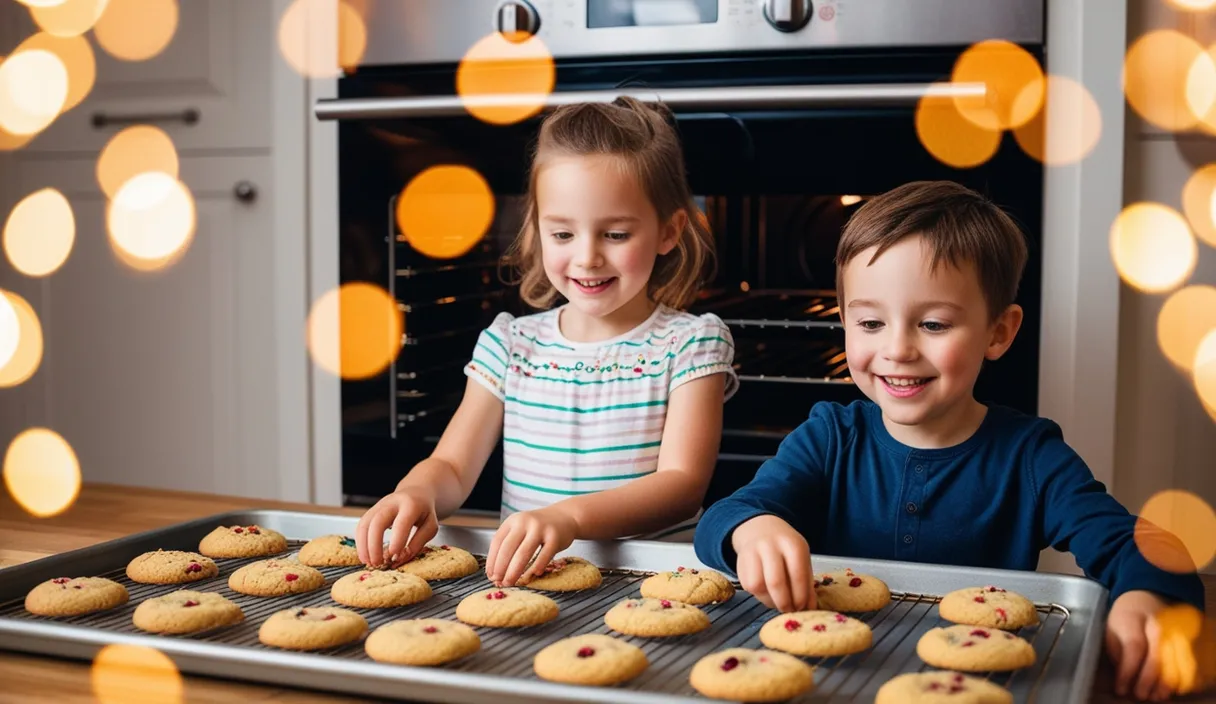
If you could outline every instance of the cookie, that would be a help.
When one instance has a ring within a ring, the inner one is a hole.
[[[581,557],[572,556],[554,560],[548,563],[541,575],[521,581],[521,585],[533,589],[547,591],[575,591],[595,588],[602,584],[602,576],[598,567]]]
[[[270,559],[252,563],[240,568],[231,574],[227,585],[236,592],[256,596],[278,596],[311,592],[325,585],[325,576],[316,569],[288,559]]]
[[[724,575],[712,570],[687,568],[680,565],[676,570],[658,573],[644,580],[640,586],[641,596],[662,599],[666,599],[696,605],[724,602],[730,599],[735,593],[734,587]]]
[[[363,616],[347,609],[335,607],[308,607],[284,610],[272,614],[259,628],[258,637],[260,642],[266,645],[292,650],[319,650],[343,645],[360,639],[367,632],[367,623]]]
[[[952,672],[923,672],[900,675],[886,682],[877,693],[874,704],[1012,704],[1013,698],[1009,691],[989,681]]]
[[[559,610],[557,603],[546,596],[521,589],[512,589],[508,588],[477,591],[464,598],[458,605],[455,612],[456,618],[470,625],[492,627],[521,627],[537,625],[553,620],[557,617]]]
[[[685,635],[702,631],[710,627],[711,623],[708,615],[698,607],[681,602],[662,599],[642,598],[644,599],[626,599],[613,606],[604,616],[605,623],[609,628],[624,634],[648,637],[659,637]]]
[[[44,582],[34,587],[25,598],[25,609],[32,614],[55,617],[74,616],[106,610],[125,604],[129,598],[128,590],[120,584],[109,579],[96,577],[80,577],[76,578],[60,577]]]
[[[649,664],[644,652],[636,646],[603,634],[584,634],[563,639],[549,645],[538,652],[534,658],[533,669],[538,677],[554,682],[598,686],[611,686],[631,680],[646,670]]]
[[[944,628],[938,627],[927,631],[917,643],[916,651],[921,660],[937,668],[974,672],[1014,670],[1032,666],[1037,658],[1033,647],[1025,640],[1011,633],[995,629],[966,625],[955,625]]]
[[[362,565],[357,553],[355,539],[348,537],[334,534],[318,537],[308,542],[301,548],[297,557],[298,561],[306,565],[316,567],[335,567],[358,566]]]
[[[198,553],[172,550],[155,550],[135,557],[126,567],[126,576],[133,581],[148,584],[174,584],[195,582],[217,576],[219,571],[213,560]]]
[[[276,531],[255,525],[245,526],[217,527],[200,541],[198,552],[211,558],[245,558],[275,555],[287,551],[287,542],[284,536]]]
[[[139,629],[153,633],[176,634],[197,633],[243,622],[244,615],[240,607],[220,594],[190,590],[179,590],[169,594],[144,600],[136,608],[132,617],[133,624]]]
[[[782,614],[771,619],[762,626],[759,633],[760,640],[766,647],[797,655],[823,657],[842,656],[863,651],[872,644],[872,633],[870,627],[863,622],[835,611],[815,610]]]
[[[364,646],[367,656],[379,662],[417,666],[434,666],[461,659],[479,650],[482,642],[476,632],[465,624],[441,619],[413,619],[394,621],[379,627],[368,636]]]
[[[347,606],[362,608],[381,608],[405,606],[423,601],[432,597],[432,591],[428,583],[423,579],[414,575],[391,571],[362,571],[343,576],[331,588],[331,597],[334,601]]]
[[[944,596],[939,606],[939,613],[943,619],[960,624],[1014,630],[1039,623],[1038,613],[1033,603],[1021,595],[995,586],[990,585],[962,589],[951,592]]]
[[[881,609],[891,602],[890,590],[885,583],[873,576],[854,572],[850,568],[840,571],[827,572],[816,576],[813,585],[816,592],[818,609],[850,613],[876,611]]]
[[[480,567],[476,558],[469,552],[460,548],[448,545],[431,546],[427,545],[414,558],[397,568],[398,571],[418,576],[429,581],[452,579],[463,577],[479,571]]]
[[[694,665],[690,674],[690,684],[699,692],[707,697],[747,702],[774,702],[787,700],[811,690],[814,685],[812,668],[794,656],[767,649],[730,648],[705,656]]]

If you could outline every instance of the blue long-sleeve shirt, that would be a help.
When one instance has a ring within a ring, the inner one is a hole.
[[[1045,546],[1072,552],[1086,575],[1108,587],[1112,600],[1129,590],[1149,590],[1167,599],[1204,607],[1203,586],[1196,574],[1176,575],[1153,566],[1140,554],[1133,536],[1136,518],[1114,499],[1064,440],[1057,423],[993,405],[975,435],[957,446],[941,449],[914,449],[895,440],[885,429],[879,408],[870,401],[859,401],[846,405],[822,402],[814,406],[808,419],[783,440],[776,455],[763,464],[752,482],[710,507],[701,518],[694,539],[697,556],[705,565],[733,574],[736,561],[730,538],[737,525],[765,513],[784,519],[807,539],[812,552],[840,556],[1013,569],[1034,570]]]

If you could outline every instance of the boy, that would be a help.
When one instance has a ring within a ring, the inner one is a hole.
[[[1122,695],[1132,684],[1138,698],[1167,698],[1170,689],[1160,682],[1152,615],[1173,600],[1203,608],[1203,587],[1196,574],[1176,575],[1158,569],[1144,559],[1133,540],[1134,518],[1104,490],[1052,422],[976,401],[972,390],[985,359],[999,359],[1013,343],[1022,321],[1022,309],[1013,302],[1028,252],[1018,227],[1003,211],[976,193],[951,182],[915,182],[868,201],[848,222],[837,250],[837,280],[850,374],[869,401],[815,404],[807,421],[793,431],[747,486],[711,507],[702,517],[694,539],[697,555],[708,566],[737,573],[743,587],[769,606],[787,612],[815,607],[810,550],[845,556],[1033,570],[1045,546],[1073,552],[1085,573],[1110,589],[1113,603],[1107,622],[1107,646],[1117,667],[1116,688]]]

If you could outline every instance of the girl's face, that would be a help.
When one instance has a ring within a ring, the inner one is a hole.
[[[649,315],[653,307],[647,296],[648,285],[657,257],[673,250],[686,221],[682,210],[665,223],[661,222],[655,209],[636,180],[615,156],[600,155],[592,156],[562,156],[547,162],[536,176],[536,196],[543,265],[548,279],[577,312],[600,319]]]

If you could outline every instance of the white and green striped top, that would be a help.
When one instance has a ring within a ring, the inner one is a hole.
[[[734,348],[729,328],[714,314],[697,316],[660,305],[644,323],[620,337],[592,343],[571,342],[562,335],[557,324],[560,308],[518,318],[502,312],[480,336],[465,372],[504,401],[504,476],[501,515],[543,507],[568,497],[610,489],[656,471],[669,396],[679,385],[710,374],[726,373],[726,400],[735,392],[739,383],[732,367]]]

